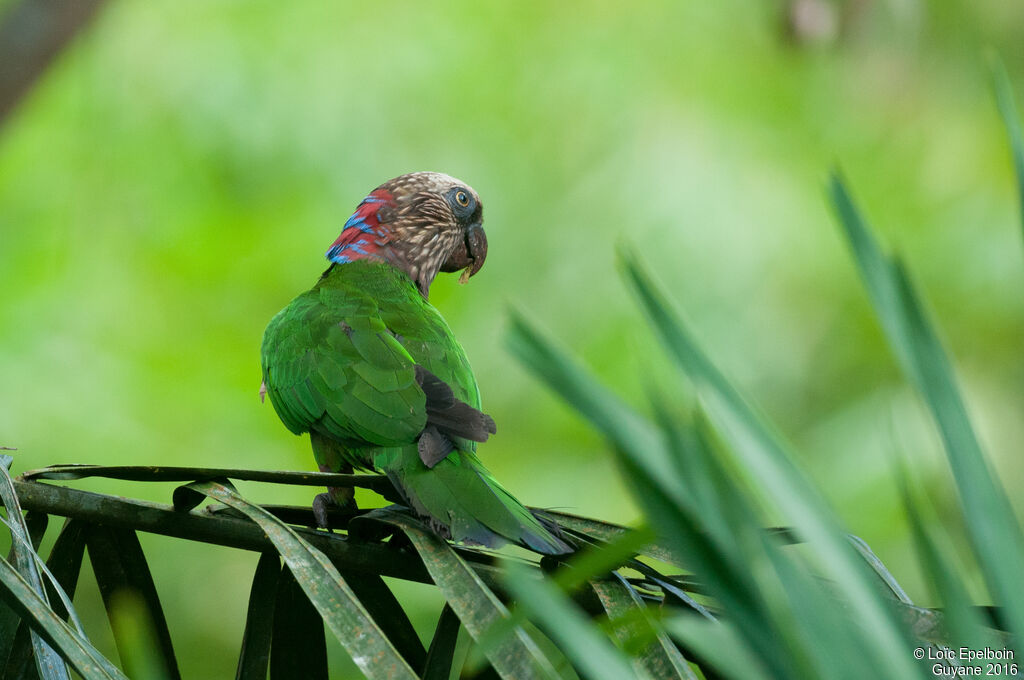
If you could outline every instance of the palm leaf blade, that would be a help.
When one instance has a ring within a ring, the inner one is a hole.
[[[1005,607],[1011,628],[1019,636],[1024,635],[1024,592],[1020,588],[1018,565],[1024,563],[1024,536],[1004,490],[995,478],[971,424],[947,355],[902,265],[882,252],[840,178],[834,174],[830,188],[840,222],[855,254],[857,263],[890,345],[911,382],[916,388],[931,413],[940,433],[983,574],[994,597]]]
[[[182,488],[211,497],[242,512],[259,525],[281,554],[295,579],[329,628],[364,674],[371,679],[389,680],[398,678],[413,680],[416,675],[383,633],[343,580],[337,569],[322,553],[300,537],[294,530],[257,505],[248,501],[229,488],[216,482],[195,482]]]
[[[379,521],[400,529],[410,540],[435,583],[471,637],[478,642],[487,639],[488,644],[483,644],[483,651],[494,668],[503,678],[549,678],[557,676],[554,666],[530,637],[520,626],[512,625],[511,630],[500,642],[489,644],[488,633],[493,626],[509,625],[511,617],[507,609],[467,563],[459,557],[447,542],[409,516],[385,508],[374,512],[358,521]]]

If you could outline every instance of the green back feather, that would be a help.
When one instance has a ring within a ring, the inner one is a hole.
[[[262,349],[263,376],[272,405],[286,426],[296,434],[314,430],[339,444],[345,464],[385,472],[415,510],[448,527],[453,538],[492,546],[498,537],[544,552],[563,553],[568,548],[492,478],[475,455],[476,442],[456,439],[457,450],[430,470],[420,461],[415,442],[426,423],[425,396],[415,379],[414,365],[421,365],[449,385],[457,398],[480,409],[479,391],[465,353],[438,312],[421,295],[407,275],[382,262],[360,261],[332,267],[313,289],[299,296],[272,320],[265,333]],[[318,460],[322,465],[337,466],[333,455],[330,460]]]

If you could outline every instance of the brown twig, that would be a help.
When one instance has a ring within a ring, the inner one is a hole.
[[[23,509],[97,523],[257,552],[273,551],[273,545],[257,525],[245,520],[203,510],[180,512],[167,505],[91,492],[48,484],[15,480],[13,484]],[[324,553],[340,568],[401,579],[429,583],[430,579],[420,562],[383,545],[361,543],[354,545],[341,537],[307,529],[296,528],[306,540]],[[500,592],[497,566],[473,560],[471,564],[483,581]]]
[[[104,0],[22,0],[6,12],[0,25],[0,125],[20,100],[40,77],[54,58],[95,14]]]

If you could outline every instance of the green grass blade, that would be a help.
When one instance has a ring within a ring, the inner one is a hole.
[[[1004,608],[1012,631],[1019,637],[1024,634],[1024,590],[1020,586],[1019,565],[1024,564],[1024,537],[1005,492],[994,476],[970,422],[948,358],[902,266],[883,254],[838,176],[832,176],[831,191],[840,221],[844,229],[890,345],[931,413],[940,433],[958,490],[965,518],[978,561],[992,595]]]
[[[33,629],[53,647],[58,650],[76,672],[86,680],[128,680],[126,676],[115,667],[86,640],[78,636],[76,632],[57,616],[42,597],[9,562],[0,558],[0,597],[24,618],[33,624]]]
[[[518,313],[512,311],[507,339],[510,350],[532,371],[552,389],[559,394],[608,438],[617,449],[635,452],[638,463],[648,469],[652,475],[672,485],[671,494],[677,498],[685,498],[686,484],[675,474],[675,465],[666,451],[659,433],[644,419],[568,357],[567,353],[554,342],[539,332]]]
[[[558,676],[554,665],[521,626],[513,626],[511,635],[503,636],[502,641],[491,645],[487,638],[491,627],[509,623],[511,616],[507,609],[467,563],[457,554],[447,542],[404,513],[381,509],[356,521],[381,521],[399,529],[409,538],[433,580],[472,638],[478,642],[486,640],[483,651],[495,670],[504,678],[553,678]]]
[[[893,274],[891,264],[872,235],[870,228],[863,219],[839,175],[833,172],[830,182],[829,191],[832,203],[844,232],[865,286],[879,320],[889,339],[889,344],[899,363],[916,384],[921,381],[906,338],[908,332],[902,315],[899,286]]]
[[[601,542],[578,550],[553,575],[554,583],[565,592],[573,592],[588,582],[592,588],[596,578],[618,577],[617,569],[624,566],[638,571],[649,580],[648,586],[661,588],[670,598],[674,597],[683,605],[691,608],[709,618],[713,618],[711,614],[684,591],[676,577],[668,577],[633,557],[651,544],[655,533],[648,526],[636,530],[613,532],[608,532]],[[631,595],[637,594],[627,582],[623,582],[631,589]]]
[[[638,550],[652,541],[654,534],[648,527],[623,534],[609,541],[596,545],[583,548],[574,553],[553,576],[555,583],[564,591],[574,590],[596,578],[605,576],[632,561]]]
[[[764,552],[770,562],[780,590],[785,593],[786,603],[784,625],[778,627],[783,634],[796,638],[796,644],[790,643],[789,647],[800,652],[791,655],[798,670],[792,677],[853,680],[869,677],[898,677],[902,680],[913,676],[892,676],[887,671],[879,672],[865,653],[865,647],[860,635],[859,624],[851,614],[848,602],[831,592],[836,586],[817,580],[793,552],[783,553],[778,546],[767,545],[768,538],[761,536],[766,543]]]
[[[737,547],[740,543],[727,531],[709,531],[708,518],[702,507],[697,507],[686,483],[680,479],[678,461],[673,457],[679,453],[666,448],[667,438],[658,433],[651,424],[638,416],[573,361],[566,353],[520,318],[514,318],[509,339],[512,349],[535,375],[574,406],[612,441],[623,469],[623,475],[663,544],[668,545],[678,554],[688,556],[687,567],[702,578],[720,600],[720,606],[743,627],[747,638],[779,675],[785,675],[785,660],[773,651],[778,646],[770,633],[765,606],[750,575],[750,567]]]
[[[637,496],[653,517],[662,517],[661,526],[671,527],[677,540],[685,543],[684,549],[694,560],[694,570],[707,584],[708,590],[722,610],[722,616],[733,620],[748,649],[777,677],[793,677],[808,653],[803,647],[807,635],[801,636],[790,612],[792,593],[782,590],[775,579],[769,577],[772,566],[766,549],[777,548],[775,536],[764,531],[746,490],[727,472],[703,427],[705,423],[698,413],[692,424],[668,419],[663,412],[658,415],[682,472],[686,471],[690,488],[695,494],[692,502],[675,507],[677,518],[673,520],[664,498],[659,502],[658,480],[634,477],[633,482],[638,488]],[[675,595],[669,587],[668,592],[682,599],[685,593]]]
[[[215,482],[197,482],[183,487],[207,496],[239,510],[259,525],[283,557],[287,566],[328,627],[346,650],[363,673],[372,680],[415,679],[416,675],[389,641],[342,579],[339,572],[323,553],[314,548],[292,529],[263,509],[243,498],[230,488]]]
[[[570,660],[585,676],[594,680],[624,680],[635,677],[645,677],[636,673],[629,660],[593,625],[582,611],[550,580],[537,577],[536,573],[517,563],[507,562],[504,582],[521,609],[551,637]]]
[[[990,65],[997,106],[1004,123],[1009,138],[1017,182],[1019,206],[1021,213],[1021,226],[1024,227],[1024,135],[1022,131],[1018,112],[1010,79],[1003,63],[994,53],[990,61]]]
[[[963,583],[957,578],[954,570],[948,559],[938,547],[926,528],[917,503],[913,496],[905,469],[900,466],[898,475],[902,498],[916,546],[919,561],[928,581],[945,606],[943,620],[953,647],[966,646],[973,649],[982,649],[990,642],[983,633],[984,627],[980,614],[972,605],[969,595]]]
[[[558,523],[561,527],[583,534],[589,538],[607,542],[615,539],[623,534],[636,531],[626,527],[608,522],[559,511],[545,509],[544,512]],[[682,567],[685,559],[670,548],[655,542],[651,542],[638,548],[638,554],[650,557],[657,560]]]
[[[742,641],[740,636],[730,623],[712,622],[694,617],[681,616],[669,619],[663,623],[670,634],[698,655],[701,663],[707,663],[719,671],[720,676],[740,680],[771,680],[773,676],[768,673],[758,658],[752,654]]]
[[[828,577],[840,585],[855,615],[863,623],[863,634],[868,642],[865,651],[873,656],[869,661],[877,668],[889,668],[895,676],[913,677],[915,670],[907,653],[905,633],[871,585],[871,576],[845,538],[840,522],[806,477],[798,470],[779,437],[705,356],[679,318],[632,254],[623,251],[622,260],[627,278],[670,354],[695,384],[720,432],[751,475],[756,478],[799,535],[815,547],[815,554]]]
[[[682,604],[708,617],[713,618],[708,611],[685,592],[680,584],[633,557],[646,546],[652,545],[654,531],[647,527],[631,531],[610,532],[602,542],[583,548],[571,556],[552,576],[553,581],[563,592],[572,592],[587,584],[596,592],[607,578],[620,579],[621,585],[628,589],[627,596],[635,599],[630,601],[631,605],[640,603],[636,590],[626,581],[621,579],[616,570],[623,566],[639,571],[647,580],[648,587],[660,587],[670,599],[674,597]]]

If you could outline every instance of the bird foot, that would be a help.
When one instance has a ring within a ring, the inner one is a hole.
[[[326,492],[316,495],[311,506],[318,527],[332,532],[330,525],[330,515],[332,511],[342,511],[353,514],[358,508],[354,495],[354,489],[341,489],[333,488]]]

